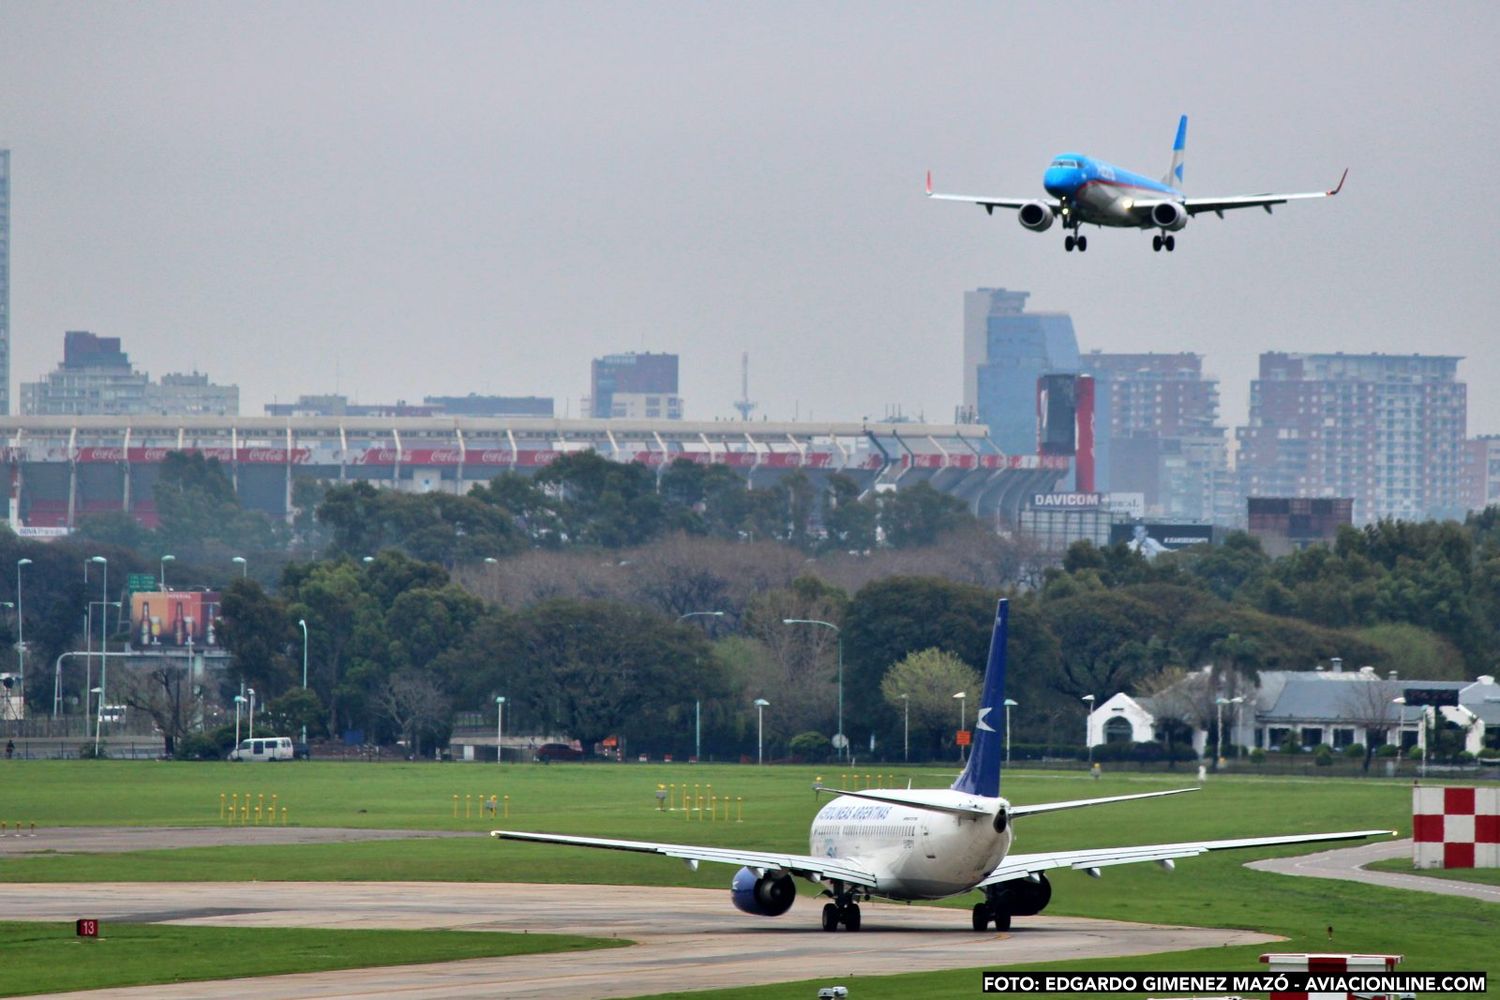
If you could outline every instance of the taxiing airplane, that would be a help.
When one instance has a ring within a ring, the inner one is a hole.
[[[1036,915],[1049,903],[1052,890],[1044,872],[1067,867],[1098,877],[1103,867],[1152,860],[1171,870],[1175,860],[1216,850],[1353,839],[1393,833],[1377,830],[1197,841],[1012,855],[1015,819],[1047,812],[1196,791],[1192,788],[1029,805],[1013,805],[1000,795],[1002,733],[996,726],[1003,714],[1008,602],[1001,600],[998,609],[968,766],[949,789],[838,790],[818,788],[838,795],[819,810],[811,825],[808,855],[502,830],[491,832],[496,838],[658,854],[684,860],[695,870],[702,860],[740,866],[731,883],[732,904],[746,913],[776,917],[788,912],[797,895],[794,876],[818,884],[829,901],[821,911],[824,931],[861,928],[860,901],[876,897],[904,901],[940,899],[978,890],[985,896],[972,910],[973,929],[1009,929],[1013,917]]]
[[[1047,231],[1058,218],[1068,233],[1063,244],[1067,251],[1087,249],[1087,238],[1078,231],[1083,224],[1102,226],[1159,230],[1152,242],[1154,251],[1175,250],[1175,233],[1183,229],[1191,217],[1203,212],[1213,212],[1221,218],[1226,210],[1261,206],[1269,215],[1272,207],[1289,201],[1330,197],[1339,194],[1348,170],[1333,189],[1320,192],[1189,198],[1182,191],[1187,115],[1180,117],[1170,170],[1159,182],[1076,152],[1058,155],[1044,173],[1043,185],[1050,199],[1001,198],[933,193],[931,173],[927,175],[927,195],[934,199],[966,202],[983,206],[990,215],[997,208],[1017,209],[1020,225],[1035,232]]]

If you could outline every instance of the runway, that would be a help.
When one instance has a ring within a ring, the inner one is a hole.
[[[71,920],[83,915],[100,918],[107,934],[110,921],[144,921],[243,927],[454,928],[470,931],[549,932],[631,939],[635,947],[545,955],[92,991],[65,996],[123,1000],[256,997],[261,1000],[391,997],[425,1000],[481,996],[581,1000],[819,979],[833,984],[851,977],[1116,956],[1271,942],[1276,938],[1244,931],[1153,926],[1069,917],[1024,917],[1010,933],[974,933],[966,910],[876,903],[864,904],[864,930],[829,934],[818,927],[818,901],[802,897],[787,916],[771,919],[743,915],[731,907],[727,892],[676,888],[450,883],[111,883],[0,885],[0,910],[13,920]]]
[[[1298,856],[1267,859],[1248,863],[1249,868],[1289,875],[1335,879],[1419,891],[1468,897],[1500,904],[1500,886],[1452,880],[1421,875],[1367,870],[1361,866],[1392,857],[1412,857],[1413,842],[1409,839],[1381,841]]]

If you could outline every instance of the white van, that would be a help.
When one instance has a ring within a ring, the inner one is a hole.
[[[273,761],[294,759],[294,749],[292,740],[287,737],[264,737],[243,740],[238,747],[229,754],[230,759],[238,761]]]

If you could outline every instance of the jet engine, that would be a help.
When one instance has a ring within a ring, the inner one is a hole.
[[[1026,229],[1037,232],[1041,232],[1050,228],[1054,220],[1053,212],[1049,206],[1041,202],[1032,201],[1025,204],[1019,209],[1018,218],[1021,225]]]
[[[1173,202],[1163,202],[1153,206],[1151,213],[1151,222],[1154,227],[1173,232],[1183,229],[1188,222],[1188,215],[1186,211],[1180,204]]]
[[[1005,881],[991,888],[989,899],[1003,911],[1013,916],[1030,916],[1041,912],[1050,902],[1052,892],[1050,884],[1044,875],[1038,875],[1038,881],[1033,882],[1028,878],[1021,878]]]
[[[792,877],[785,872],[768,871],[758,877],[750,867],[740,868],[732,880],[731,891],[733,905],[742,912],[755,915],[773,917],[782,915],[790,909],[796,897],[796,888]]]

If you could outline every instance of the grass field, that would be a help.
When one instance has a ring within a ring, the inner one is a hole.
[[[0,922],[0,938],[5,941],[4,995],[15,995],[318,971],[592,949],[627,944],[621,941],[554,935],[528,935],[450,931],[341,931],[310,929],[250,929],[149,924],[105,923],[98,939],[79,939],[72,923]]]
[[[1365,866],[1373,870],[1394,872],[1455,881],[1471,882],[1492,885],[1500,885],[1500,869],[1484,869],[1480,868],[1462,869],[1414,869],[1410,860],[1406,858],[1395,858],[1381,861]]]
[[[220,792],[278,795],[294,824],[485,831],[496,826],[806,852],[807,824],[817,806],[810,785],[817,774],[830,784],[845,782],[837,768],[652,765],[566,765],[540,766],[299,764],[252,766],[105,762],[33,762],[0,771],[4,812],[40,827],[83,823],[216,824]],[[1342,882],[1294,878],[1244,869],[1250,858],[1299,852],[1296,847],[1215,855],[1183,861],[1174,875],[1149,864],[1111,867],[1099,881],[1066,870],[1055,875],[1052,913],[1259,930],[1289,938],[1278,950],[1392,951],[1406,955],[1408,968],[1439,970],[1480,968],[1500,975],[1494,932],[1500,913],[1493,905]],[[648,856],[497,842],[487,838],[276,847],[255,847],[252,823],[243,848],[13,859],[0,868],[5,881],[136,880],[223,879],[413,879],[681,885],[724,890],[732,871],[708,864],[695,874],[679,864]],[[1194,795],[1027,818],[1017,823],[1017,849],[1024,851],[1368,827],[1409,831],[1410,788],[1400,782],[1222,776]],[[1018,804],[1191,785],[1191,776],[1108,774],[1096,782],[1082,775],[1008,773],[1004,793]],[[685,780],[743,799],[743,822],[710,822],[656,809],[656,785]],[[859,997],[970,996],[978,992],[978,971],[858,980]],[[1260,948],[1093,962],[1094,969],[1254,969]],[[510,820],[478,819],[472,802],[488,794],[510,795]],[[812,995],[815,984],[729,991],[722,995],[760,998]],[[919,787],[946,785],[952,776],[946,770],[886,769]],[[812,902],[804,899],[784,920],[816,920]],[[463,795],[470,795],[470,818],[463,819]],[[971,898],[939,904],[968,908]],[[453,819],[453,794],[459,794],[459,819]]]

